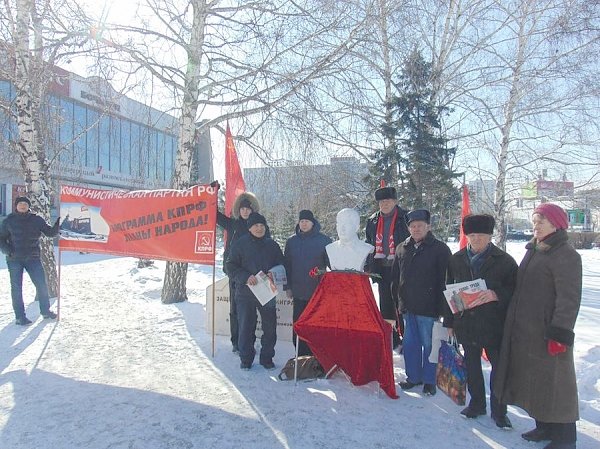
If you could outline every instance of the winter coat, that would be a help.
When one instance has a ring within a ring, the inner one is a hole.
[[[235,284],[235,297],[249,297],[254,298],[253,294],[246,284],[248,279],[251,275],[255,275],[260,271],[266,273],[275,266],[284,264],[284,259],[283,254],[279,246],[275,241],[268,237],[256,238],[250,232],[238,239],[232,244],[230,253],[226,263],[227,272],[230,278]]]
[[[478,276],[474,277],[466,248],[459,251],[452,255],[449,262],[447,284],[466,282],[480,277],[484,280],[488,289],[496,293],[498,300],[475,307],[453,315],[449,306],[445,301],[444,327],[453,328],[457,338],[460,343],[483,347],[500,348],[505,318],[508,305],[515,289],[518,267],[514,259],[495,245],[491,244],[488,255],[482,265]]]
[[[250,202],[253,212],[260,212],[260,205],[258,200],[255,195],[249,192],[243,192],[235,199],[231,212],[232,216],[230,218],[217,210],[217,224],[227,232],[227,233],[223,256],[223,261],[227,260],[231,248],[231,244],[243,235],[248,234],[248,229],[246,220],[242,218],[239,214],[240,205],[243,200],[247,200]],[[267,227],[266,237],[270,237],[270,229]],[[222,270],[227,274],[225,263]]]
[[[57,235],[59,231],[59,221],[57,220],[53,226],[49,226],[42,217],[30,212],[23,213],[17,212],[13,212],[7,216],[0,226],[0,250],[7,255],[7,260],[14,260],[33,259],[40,258],[39,238],[43,234],[49,237],[53,237]]]
[[[536,244],[534,239],[526,245],[527,251],[519,267],[516,289],[507,312],[499,364],[496,376],[495,392],[502,403],[516,405],[527,411],[531,417],[543,422],[560,423],[573,423],[579,418],[577,389],[573,355],[574,328],[580,306],[582,285],[582,270],[581,257],[568,243],[566,230],[560,230]],[[547,343],[550,338],[568,346],[566,352],[553,356],[547,353]]]
[[[311,297],[317,286],[319,281],[318,277],[313,278],[309,274],[310,270],[316,266],[322,269],[326,267],[327,263],[325,247],[333,241],[330,238],[320,232],[321,224],[315,219],[313,227],[309,232],[304,233],[300,231],[299,225],[296,225],[295,234],[287,239],[284,252],[286,273],[287,275],[287,289],[291,289],[294,299],[308,301]]]
[[[410,236],[407,226],[405,218],[407,211],[397,206],[394,207],[398,210],[398,212],[394,228],[394,241],[397,246],[404,241]],[[378,221],[381,214],[380,210],[369,217],[367,221],[365,230],[366,238],[366,242],[376,247],[376,237]],[[380,258],[374,259],[375,252],[369,255],[367,262],[367,271],[369,272],[382,274],[383,270],[383,266],[386,262],[386,260]],[[378,282],[377,277],[373,281]]]
[[[448,262],[451,252],[446,244],[435,238],[430,231],[417,248],[411,236],[397,246],[392,269],[392,297],[398,300],[400,312],[437,318],[442,315],[445,301],[443,293],[445,285]]]

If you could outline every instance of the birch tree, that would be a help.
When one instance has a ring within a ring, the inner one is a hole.
[[[296,104],[294,100],[301,90],[310,88],[331,71],[355,43],[362,24],[338,1],[316,1],[288,2],[281,0],[244,1],[170,0],[146,0],[138,13],[142,22],[135,26],[112,23],[105,26],[101,43],[106,43],[100,56],[125,73],[130,74],[141,70],[149,72],[162,89],[169,91],[179,117],[179,144],[172,187],[176,189],[186,188],[194,181],[190,178],[194,131],[203,132],[235,118],[240,134],[246,133],[247,142],[263,129],[277,123],[277,117]],[[185,285],[188,265],[168,262],[161,298],[165,304],[187,300]]]
[[[74,26],[84,16],[75,4],[65,1],[6,0],[0,6],[1,40],[2,63],[0,67],[0,77],[11,82],[15,89],[15,97],[13,102],[5,102],[2,111],[16,122],[17,135],[8,145],[19,161],[24,181],[27,185],[33,209],[47,221],[50,220],[52,186],[49,171],[50,167],[44,135],[44,103],[48,85],[53,79],[53,68],[63,57],[67,57],[87,40],[85,34],[77,31]],[[41,239],[41,256],[46,274],[50,295],[57,295],[58,282],[52,241],[48,239]],[[55,13],[60,9],[60,15]]]
[[[496,187],[495,202],[498,242],[503,247],[506,237],[506,216],[509,208],[510,190],[517,188],[528,178],[535,178],[543,167],[558,167],[565,176],[571,167],[578,167],[569,173],[574,176],[587,167],[597,167],[598,153],[598,100],[597,60],[600,36],[593,25],[598,19],[598,10],[581,1],[555,1],[520,0],[508,3],[497,1],[493,16],[496,20],[493,33],[497,37],[487,45],[481,46],[483,61],[478,78],[480,86],[465,93],[470,125],[482,131],[474,134],[473,139],[495,162]]]

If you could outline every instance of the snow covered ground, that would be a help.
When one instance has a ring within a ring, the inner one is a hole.
[[[507,432],[496,428],[489,416],[467,421],[459,415],[460,408],[441,393],[433,397],[424,397],[418,392],[399,392],[400,398],[394,401],[378,390],[376,383],[354,388],[340,373],[332,379],[295,383],[276,380],[279,370],[267,371],[257,364],[248,372],[239,369],[239,359],[231,353],[228,337],[217,337],[214,359],[211,337],[206,331],[205,289],[212,279],[212,267],[190,265],[188,280],[189,302],[165,306],[159,301],[165,263],[138,270],[135,259],[66,252],[62,254],[62,277],[61,322],[41,321],[28,278],[25,284],[27,314],[34,324],[24,328],[13,324],[8,275],[3,257],[0,266],[0,449],[97,449],[232,448],[256,449],[281,448],[449,448],[464,449],[495,448],[541,448],[543,444],[526,443],[519,434],[532,428],[533,422],[523,411],[510,406],[509,415],[516,429]],[[584,297],[576,329],[576,358],[582,419],[578,423],[578,449],[600,448],[600,250],[580,251],[584,261]],[[290,342],[277,343],[275,361],[279,369],[294,352]],[[394,355],[396,381],[404,380],[403,357]],[[509,251],[519,263],[524,252],[523,243],[509,244]]]

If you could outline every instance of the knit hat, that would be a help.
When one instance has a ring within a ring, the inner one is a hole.
[[[490,215],[486,214],[482,214],[476,215],[474,214],[465,216],[462,223],[464,234],[468,235],[473,233],[482,234],[493,234],[495,222],[494,218]]]
[[[299,213],[299,221],[302,220],[310,220],[314,225],[315,221],[315,218],[313,212],[309,210],[301,210]]]
[[[266,227],[266,220],[264,216],[256,212],[252,212],[249,216],[247,220],[247,224],[248,228],[250,228],[254,225],[259,223],[265,225]]]
[[[412,221],[423,221],[427,223],[428,225],[430,222],[430,213],[428,210],[422,209],[417,209],[406,214],[406,222],[408,226]]]
[[[17,203],[23,202],[27,203],[29,207],[31,207],[31,203],[29,199],[27,197],[23,196],[20,196],[16,198],[14,203],[16,207],[19,204]]]
[[[382,187],[375,190],[375,197],[376,201],[378,201],[386,199],[397,199],[397,193],[395,188],[393,187]]]
[[[547,218],[554,227],[558,229],[568,229],[569,226],[568,219],[566,212],[560,206],[550,203],[543,203],[536,207],[533,214],[540,214]]]
[[[242,207],[248,208],[252,210],[254,210],[251,203],[249,199],[245,198],[241,200],[239,205],[239,209],[244,208]]]

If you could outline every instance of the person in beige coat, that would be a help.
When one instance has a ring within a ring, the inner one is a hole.
[[[545,203],[536,208],[532,218],[535,237],[526,245],[527,251],[519,267],[516,289],[508,309],[495,388],[496,393],[502,403],[519,406],[536,420],[536,428],[521,435],[527,441],[550,441],[543,449],[576,449],[576,422],[579,418],[578,399],[573,353],[574,335],[573,331],[580,307],[582,283],[582,267],[580,255],[569,245],[567,232],[568,220],[565,211],[557,205]]]

